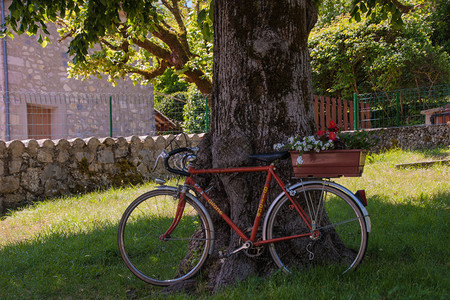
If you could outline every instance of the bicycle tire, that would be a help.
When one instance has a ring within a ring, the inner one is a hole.
[[[182,217],[174,231],[163,241],[159,237],[166,232],[174,219],[178,201],[178,193],[176,188],[160,188],[141,195],[130,204],[125,211],[120,221],[118,231],[118,244],[121,256],[126,265],[133,274],[142,280],[153,285],[166,286],[185,280],[195,275],[200,269],[207,258],[212,245],[211,231],[212,225],[206,211],[199,202],[186,194],[186,203]]]
[[[308,217],[318,225],[315,235],[287,240],[269,244],[269,251],[276,265],[284,271],[290,273],[294,270],[302,270],[306,268],[323,266],[334,269],[340,274],[356,268],[363,258],[367,248],[368,238],[367,226],[363,214],[357,204],[345,193],[335,188],[325,184],[314,184],[312,185],[302,185],[296,188],[291,194],[292,198],[303,208]],[[269,209],[267,219],[264,224],[264,239],[268,239],[312,233],[287,196],[283,196]]]

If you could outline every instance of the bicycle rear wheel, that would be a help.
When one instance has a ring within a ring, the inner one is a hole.
[[[289,199],[285,195],[269,210],[267,220],[264,225],[265,239],[269,239],[314,233],[309,236],[281,241],[269,245],[269,250],[277,266],[287,272],[308,267],[326,266],[335,269],[341,274],[355,268],[361,261],[367,248],[368,234],[364,217],[358,206],[348,195],[333,187],[323,184],[300,186],[291,193],[293,199],[307,214],[311,224],[316,224],[316,229],[313,231],[309,229]]]
[[[167,286],[191,277],[197,273],[207,258],[212,243],[211,236],[211,226],[204,210],[199,203],[187,196],[184,211],[180,221],[173,232],[163,240],[159,238],[166,232],[173,222],[179,201],[178,194],[175,188],[161,188],[143,194],[131,203],[124,213],[119,224],[118,237],[119,250],[126,265],[135,276],[148,283],[161,286]]]

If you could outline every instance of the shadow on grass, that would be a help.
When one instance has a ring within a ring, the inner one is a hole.
[[[405,149],[407,150],[402,150],[403,152],[418,153],[422,154],[425,158],[436,159],[442,159],[450,157],[449,148],[434,148],[436,149],[416,150],[411,150]]]
[[[134,297],[148,296],[158,290],[134,277],[125,266],[121,258],[117,245],[117,225],[101,225],[87,233],[68,235],[64,233],[41,237],[33,241],[28,241],[0,248],[0,299],[24,299],[73,298],[125,298],[131,294]]]
[[[411,198],[404,203],[395,204],[395,199],[388,199],[387,197],[380,195],[371,196],[368,200],[368,211],[371,217],[372,229],[369,239],[369,245],[365,260],[402,261],[408,263],[412,263],[429,260],[431,262],[445,266],[449,255],[448,246],[449,242],[448,229],[450,224],[449,219],[450,192],[442,192],[435,195],[421,195],[415,198]]]
[[[159,289],[146,284],[135,278],[123,264],[117,246],[117,224],[100,224],[89,232],[70,235],[62,233],[0,248],[0,299],[99,298],[133,298],[152,297]],[[394,204],[394,200],[381,195],[376,195],[369,198],[368,210],[371,215],[372,227],[367,255],[357,273],[370,286],[375,286],[379,296],[394,290],[399,297],[438,296],[448,294],[448,286],[446,281],[449,237],[448,238],[450,192],[444,192],[431,196],[422,196],[412,199],[408,203]],[[330,283],[329,293],[333,293],[334,286],[338,289],[340,285]],[[371,289],[365,287],[361,290],[370,293]],[[374,297],[373,293],[362,296]],[[415,285],[410,286],[413,280]]]

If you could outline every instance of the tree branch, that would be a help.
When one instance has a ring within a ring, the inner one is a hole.
[[[172,0],[173,9],[172,13],[174,16],[176,20],[179,27],[181,33],[186,33],[186,28],[183,21],[180,10],[178,4],[178,0]]]
[[[155,56],[163,60],[170,61],[171,55],[171,53],[167,50],[160,46],[154,43],[147,39],[143,40],[144,41],[134,38],[132,40],[134,44],[148,51]]]
[[[168,67],[168,63],[163,60],[159,62],[159,66],[157,68],[150,70],[146,70],[140,69],[136,67],[128,65],[124,66],[127,70],[125,71],[128,73],[132,73],[141,75],[148,80],[151,80],[163,74]]]
[[[171,56],[168,60],[175,68],[179,69],[183,68],[185,64],[189,61],[190,53],[185,51],[187,50],[181,41],[180,42],[179,36],[173,33],[158,25],[156,25],[157,30],[152,32],[153,35],[165,43],[171,50]]]
[[[63,19],[59,18],[56,19],[55,24],[62,27],[67,29],[68,30],[67,34],[64,35],[59,38],[58,41],[61,42],[65,40],[66,38],[71,37],[76,33],[76,30],[70,28],[67,23]]]
[[[162,20],[161,23],[165,26],[167,30],[175,32],[175,30],[164,20]]]
[[[121,46],[115,46],[113,45],[109,42],[102,38],[100,38],[100,43],[106,46],[110,49],[115,51],[119,51],[123,49],[122,48]]]
[[[405,14],[408,13],[415,8],[417,7],[413,5],[405,5],[400,2],[401,1],[395,0],[390,0],[401,12]]]
[[[184,72],[185,78],[186,76],[186,81],[190,82],[195,84],[203,95],[210,95],[212,92],[212,82],[205,76],[204,72],[198,69],[192,69],[190,68]]]
[[[171,12],[175,19],[177,23],[181,33],[184,32],[186,32],[186,28],[183,21],[178,5],[178,0],[172,0],[172,7],[166,0],[162,0],[163,5]]]
[[[177,0],[172,0],[172,7],[166,0],[162,0],[163,4],[167,7],[174,17],[178,25],[179,31],[176,35],[177,35],[180,43],[184,50],[184,51],[188,57],[192,57],[194,56],[190,51],[190,50],[187,39],[187,32],[180,9],[179,8],[179,1]]]

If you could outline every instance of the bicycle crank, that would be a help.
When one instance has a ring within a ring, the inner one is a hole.
[[[262,255],[264,251],[265,247],[263,245],[259,246],[253,246],[253,242],[251,245],[251,247],[244,248],[244,254],[249,257],[252,258],[258,257]],[[262,239],[262,235],[260,231],[261,228],[258,228],[258,231],[256,237],[256,241],[261,241]],[[252,230],[251,226],[250,228],[247,228],[246,231],[247,234],[251,234]],[[240,243],[245,245],[245,244],[242,239],[240,239]]]

